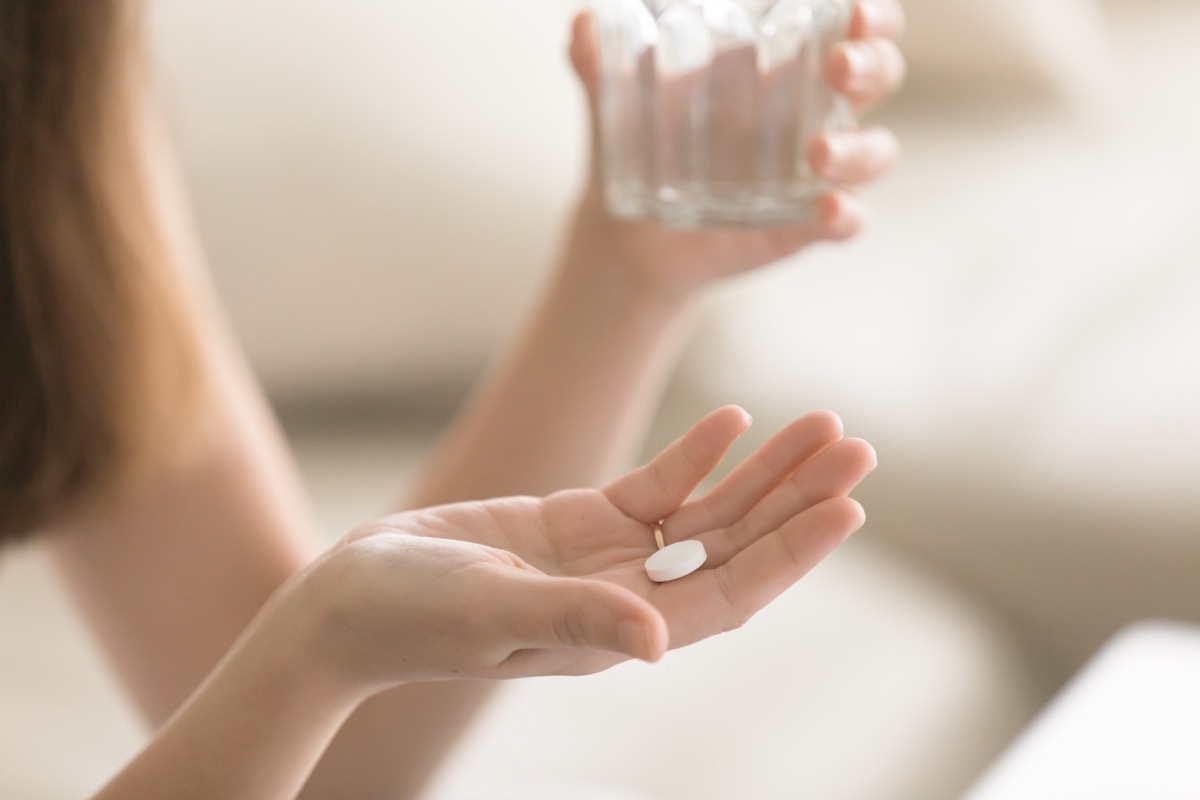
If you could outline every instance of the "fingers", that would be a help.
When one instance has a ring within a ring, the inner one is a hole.
[[[848,33],[850,38],[859,39],[874,37],[881,37],[898,40],[903,34],[906,22],[904,10],[898,0],[859,0],[850,21]]]
[[[835,497],[816,505],[791,520],[781,528],[763,537],[718,568],[708,571],[727,606],[726,629],[739,626],[806,574],[837,546],[865,522],[865,513],[857,501],[844,497]]]
[[[847,41],[834,48],[827,63],[829,82],[836,91],[846,96],[860,109],[871,106],[897,91],[903,83],[907,69],[903,54],[895,43],[886,39],[874,38],[870,39]]]
[[[834,49],[827,64],[830,83],[835,90],[849,98],[861,112],[899,90],[906,75],[906,64],[903,54],[895,42],[902,34],[905,26],[904,11],[897,0],[860,0],[851,18],[848,33],[848,40]]]
[[[729,527],[743,519],[752,509],[778,486],[789,478],[800,465],[841,438],[843,427],[840,418],[830,411],[816,411],[797,419],[770,437],[765,443],[733,469],[720,483],[703,497],[686,505],[670,516],[663,528],[667,542],[690,538],[700,532]]]
[[[741,519],[726,527],[712,530],[697,537],[704,543],[708,554],[707,566],[717,567],[726,563],[740,552],[769,533],[787,525],[789,521],[808,509],[829,499],[848,495],[877,465],[877,458],[873,448],[866,441],[851,438],[842,440],[828,447],[799,466],[789,478],[777,486]]]
[[[599,80],[599,65],[594,17],[589,11],[582,11],[575,16],[572,22],[571,41],[569,48],[569,55],[574,70],[590,96],[594,96]]]
[[[857,131],[825,132],[817,135],[810,144],[807,156],[809,164],[817,174],[837,184],[859,184],[875,179],[890,169],[899,158],[899,145],[892,131],[882,128],[869,128]]]
[[[851,238],[863,228],[868,219],[868,210],[865,204],[847,190],[833,190],[819,198],[817,204],[817,218],[815,224],[816,235],[822,239],[836,241]]]
[[[591,164],[593,171],[598,172],[600,155],[600,122],[598,92],[600,77],[600,68],[595,18],[589,11],[582,11],[573,18],[569,56],[574,70],[585,91],[591,134]]]
[[[655,602],[671,623],[671,648],[681,647],[719,633],[735,629],[806,574],[838,545],[863,524],[866,516],[859,504],[850,498],[838,497],[822,502],[789,521],[784,527],[765,536],[722,566],[712,569],[707,568],[661,588]]]
[[[692,492],[716,467],[734,440],[749,427],[751,420],[746,411],[736,406],[726,406],[710,413],[648,463],[619,479],[603,491],[613,505],[631,518],[650,524],[666,517],[681,506]]]
[[[497,593],[492,611],[498,625],[509,632],[522,649],[600,649],[647,661],[657,661],[668,646],[666,624],[655,608],[634,593],[608,582],[525,573],[513,577],[506,591]]]
[[[762,264],[781,259],[816,241],[839,241],[853,237],[863,228],[869,219],[868,207],[847,189],[834,189],[817,198],[814,220],[802,225],[764,229],[758,232],[765,242],[767,252],[772,254],[769,259],[763,259]]]

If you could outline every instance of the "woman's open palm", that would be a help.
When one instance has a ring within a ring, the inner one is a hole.
[[[706,494],[688,499],[750,422],[744,411],[731,405],[712,412],[650,462],[601,490],[568,490],[544,498],[518,497],[449,505],[394,515],[349,534],[342,546],[370,545],[376,558],[393,551],[400,555],[400,582],[392,578],[395,608],[412,606],[414,585],[422,587],[420,615],[405,614],[404,628],[412,633],[415,619],[439,632],[437,653],[424,668],[436,675],[440,660],[460,658],[448,672],[488,677],[596,672],[630,657],[655,660],[664,652],[737,627],[801,577],[863,522],[862,508],[846,496],[875,465],[874,451],[862,440],[842,438],[841,421],[828,411],[808,414],[782,429]],[[661,584],[649,581],[643,563],[657,549],[652,526],[661,520],[666,542],[697,538],[705,544],[709,559],[700,570],[682,579]]]

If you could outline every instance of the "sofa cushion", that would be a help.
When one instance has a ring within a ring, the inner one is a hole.
[[[1092,0],[902,0],[910,22],[903,43],[911,68],[910,90],[929,96],[950,88],[953,98],[1005,95],[1017,99],[1052,96],[1091,104],[1113,77],[1106,22],[1099,2]]]
[[[559,0],[529,0],[518,13],[504,3],[327,2],[320,0],[161,2],[152,4],[154,38],[167,114],[174,130],[203,238],[224,303],[255,367],[277,398],[346,395],[360,391],[419,390],[465,383],[518,320],[549,263],[586,158],[583,104],[565,57],[572,6]]]

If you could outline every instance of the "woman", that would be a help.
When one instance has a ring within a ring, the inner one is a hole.
[[[862,510],[846,495],[875,464],[867,443],[843,437],[836,416],[815,412],[786,427],[700,501],[686,499],[750,420],[735,406],[713,412],[649,464],[597,490],[563,490],[601,484],[639,439],[698,292],[715,280],[767,264],[817,239],[849,237],[861,224],[862,209],[845,189],[827,194],[813,228],[764,232],[681,232],[610,218],[604,211],[594,170],[567,233],[560,262],[523,334],[488,374],[417,485],[407,511],[362,527],[322,554],[285,444],[217,309],[147,86],[134,0],[1,0],[0,28],[0,537],[37,535],[155,736],[97,797],[414,797],[499,677],[595,672],[629,657],[647,659],[743,622],[862,523]],[[893,0],[872,0],[856,8],[849,41],[831,59],[834,86],[866,107],[898,87],[904,63],[893,43],[903,17]],[[890,133],[868,130],[827,136],[812,145],[813,166],[839,185],[860,183],[885,170],[897,152]],[[676,583],[651,584],[642,570],[659,519],[667,541],[700,537],[711,555],[704,569]],[[590,100],[595,97],[596,65],[590,19],[580,15],[573,30],[572,61]]]

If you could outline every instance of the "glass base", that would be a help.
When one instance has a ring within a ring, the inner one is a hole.
[[[671,227],[692,229],[722,227],[757,228],[800,226],[814,221],[817,216],[817,202],[825,187],[815,187],[802,194],[782,197],[762,195],[750,195],[725,198],[711,196],[697,197],[666,189],[654,194],[626,191],[610,185],[606,193],[607,205],[610,212],[616,216],[629,219],[646,219]]]

